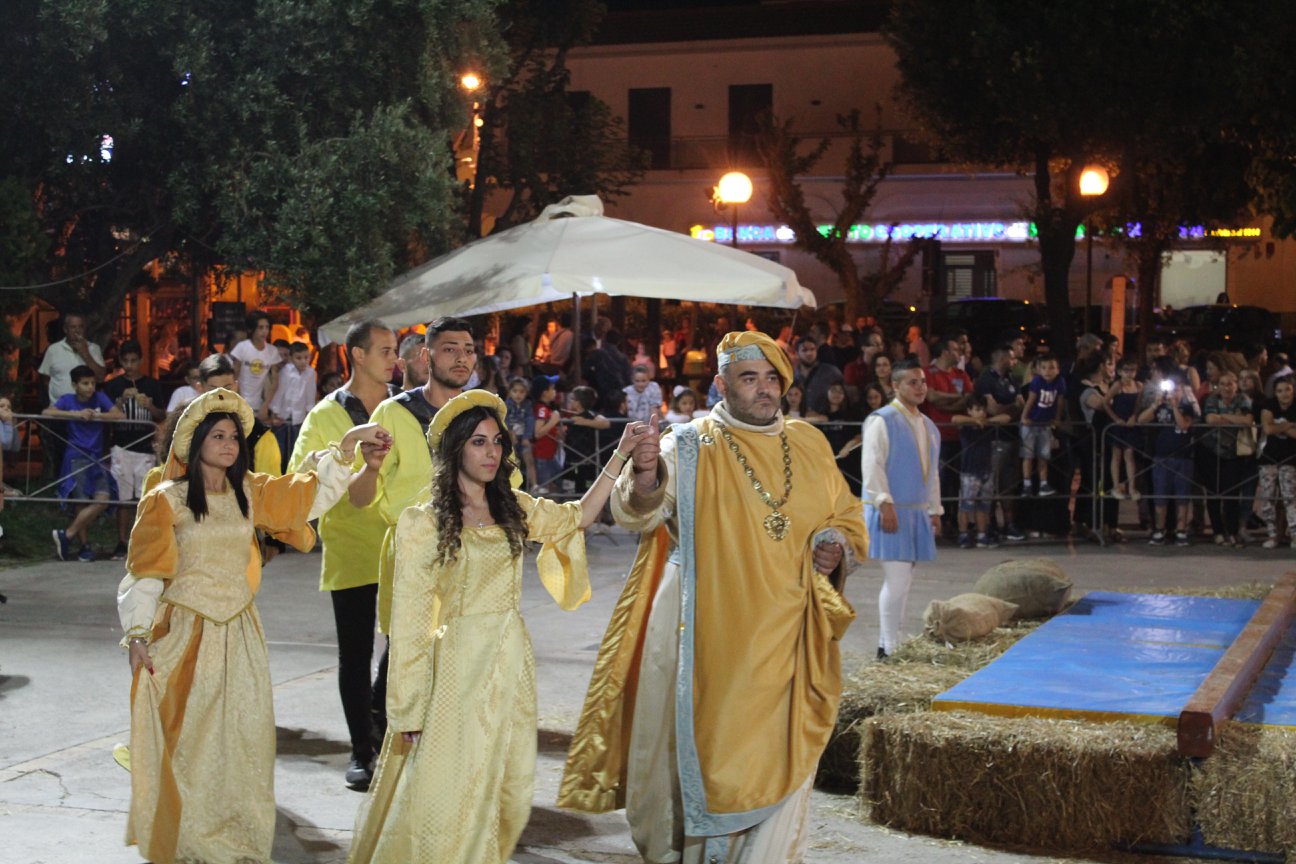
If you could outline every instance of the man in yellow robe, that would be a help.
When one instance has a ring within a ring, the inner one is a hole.
[[[841,593],[845,575],[867,552],[861,506],[837,470],[829,443],[814,426],[781,416],[779,400],[793,379],[790,362],[782,349],[764,333],[728,333],[717,346],[719,373],[715,380],[724,400],[706,417],[676,426],[661,439],[660,455],[641,447],[619,478],[611,501],[618,524],[641,533],[640,550],[603,642],[568,759],[558,804],[595,813],[625,806],[633,839],[648,862],[800,861],[806,845],[805,822],[812,778],[835,721],[840,692],[839,639],[855,615]]]
[[[385,649],[379,661],[376,679],[371,674],[379,575],[379,559],[387,525],[375,508],[359,509],[342,500],[320,517],[318,532],[324,543],[319,590],[330,592],[338,643],[338,688],[351,742],[351,758],[344,776],[347,785],[360,791],[369,787],[376,752],[375,737],[380,740],[385,729],[384,712],[388,658]],[[289,471],[297,471],[312,453],[339,439],[353,426],[367,424],[381,402],[392,395],[389,383],[398,358],[395,332],[378,320],[368,319],[351,324],[344,341],[350,372],[347,382],[318,402],[306,416],[289,461]]]

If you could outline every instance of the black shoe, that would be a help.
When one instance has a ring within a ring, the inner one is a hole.
[[[889,656],[886,652],[884,648],[879,646],[877,649],[876,658],[877,661],[885,661]]]
[[[1025,533],[1014,525],[1009,525],[1005,533],[1006,539],[1010,541],[1023,541],[1027,539],[1027,537]]]
[[[367,761],[352,757],[345,774],[345,782],[348,787],[357,791],[367,791],[372,780],[372,771]]]

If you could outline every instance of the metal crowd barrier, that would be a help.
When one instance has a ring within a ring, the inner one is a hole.
[[[60,465],[52,465],[47,458],[49,444],[56,440],[62,444],[60,451],[65,451],[73,446],[64,433],[68,422],[83,422],[117,426],[127,425],[140,426],[149,421],[118,419],[71,420],[38,414],[14,414],[16,448],[6,450],[4,454],[5,465],[6,505],[24,502],[82,504],[95,503],[95,499],[58,497],[57,490],[65,478]],[[99,465],[106,472],[110,472],[110,454],[106,451],[101,454],[89,454],[78,450],[79,454]],[[153,439],[155,432],[151,432],[123,441],[112,441],[111,445],[127,447]],[[89,464],[73,472],[72,477],[88,471],[93,466]],[[10,467],[14,462],[22,466],[20,470],[14,470]]]

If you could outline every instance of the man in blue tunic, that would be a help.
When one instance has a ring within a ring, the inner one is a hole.
[[[937,466],[940,449],[939,433],[934,423],[918,410],[928,394],[925,373],[917,362],[903,361],[894,366],[891,378],[897,397],[886,406],[870,414],[863,427],[862,476],[864,519],[871,540],[868,557],[882,562],[883,582],[879,597],[880,632],[878,654],[879,660],[894,653],[900,642],[900,631],[916,562],[936,559],[935,536],[939,531],[942,508]]]

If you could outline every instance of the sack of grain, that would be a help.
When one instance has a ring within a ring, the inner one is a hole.
[[[964,641],[986,636],[998,627],[1007,625],[1012,619],[1017,608],[1015,604],[982,594],[966,593],[954,597],[947,601],[931,601],[924,614],[925,631],[935,638],[947,641]]]

